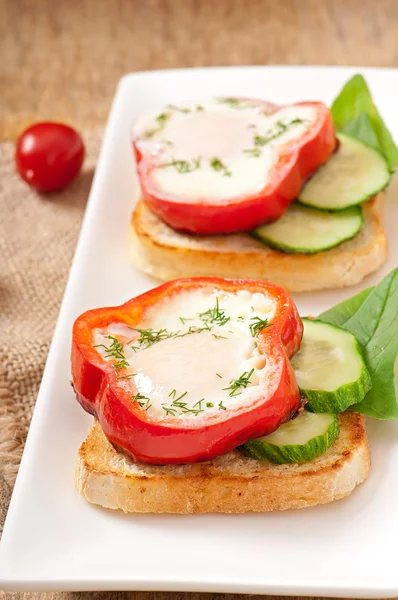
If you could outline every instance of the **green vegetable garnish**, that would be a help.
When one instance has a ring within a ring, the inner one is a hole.
[[[110,335],[106,335],[105,338],[111,340],[112,342],[109,347],[104,344],[95,345],[94,348],[101,347],[105,350],[105,359],[113,358],[115,361],[113,364],[114,368],[118,370],[129,366],[129,364],[125,357],[123,344],[119,342],[115,336]]]
[[[253,317],[249,320],[254,322],[249,325],[250,334],[254,337],[258,334],[257,333],[266,328],[271,326],[272,324],[268,322],[268,319],[262,319],[259,317]]]
[[[177,397],[176,396],[176,389],[173,389],[169,396],[173,398],[173,402],[168,407],[165,402],[161,405],[166,414],[166,416],[170,415],[175,416],[179,416],[190,413],[196,416],[205,411],[202,407],[202,403],[205,402],[205,398],[201,399],[192,406],[190,409],[187,402],[182,402],[182,398],[184,398],[189,393],[186,391]],[[209,402],[205,405],[209,408]]]
[[[226,316],[225,310],[220,310],[219,305],[219,301],[217,297],[215,307],[206,311],[202,313],[198,313],[199,317],[206,327],[216,325],[220,327],[225,325],[229,320],[230,322],[230,317]]]
[[[132,396],[133,401],[134,401],[138,402],[139,406],[145,410],[147,411],[152,405],[150,399],[144,395],[138,392],[138,393]]]
[[[336,326],[344,328],[345,323],[354,315],[374,288],[375,287],[370,287],[363,290],[354,296],[345,301],[342,302],[330,309],[322,313],[318,318],[325,322],[329,323]]]
[[[382,154],[386,159],[391,170],[398,167],[398,149],[391,135],[373,102],[369,89],[363,76],[357,73],[346,83],[340,93],[333,102],[331,109],[331,113],[337,130],[352,136],[366,143]]]
[[[254,367],[248,372],[244,372],[238,379],[230,381],[230,386],[221,389],[224,390],[229,391],[229,396],[233,397],[241,394],[245,388],[247,388],[250,383],[250,379],[254,371]],[[224,407],[219,407],[222,408]]]
[[[371,377],[373,386],[362,402],[349,408],[378,419],[392,419],[398,417],[397,391],[394,379],[394,369],[398,354],[398,267],[388,275],[376,287],[364,290],[352,298],[319,315],[319,319],[344,328],[351,332],[357,339],[361,347],[366,364]]]
[[[277,121],[274,127],[266,132],[265,136],[257,135],[254,136],[254,146],[264,146],[280,136],[288,130],[291,126],[304,123],[303,119],[296,118],[285,124],[283,121]]]
[[[185,107],[181,107],[171,104],[170,104],[166,107],[177,112],[184,113],[182,114],[187,114],[191,112],[191,110],[190,109]]]
[[[159,164],[157,168],[161,168],[174,167],[180,174],[190,173],[200,168],[201,164],[200,156],[199,158],[194,159],[190,162],[185,160],[178,160],[174,158],[168,163]]]
[[[221,97],[223,98],[218,98],[218,102],[227,104],[228,105],[232,108],[238,109],[243,107],[242,106],[241,101],[235,98],[225,97]]]
[[[230,177],[231,173],[226,166],[218,157],[213,157],[210,162],[210,166],[216,171],[220,171],[222,172],[224,176],[226,176]]]

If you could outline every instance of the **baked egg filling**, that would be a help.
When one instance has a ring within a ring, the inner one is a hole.
[[[94,346],[103,358],[113,363],[121,385],[132,394],[132,402],[138,402],[150,417],[161,418],[175,417],[200,421],[200,417],[213,415],[226,410],[239,410],[253,403],[260,393],[260,389],[271,388],[275,366],[272,360],[260,353],[257,347],[257,333],[272,324],[276,306],[276,301],[265,293],[253,293],[242,289],[235,293],[203,288],[192,292],[181,292],[164,300],[148,310],[142,323],[136,329],[120,323],[114,323],[105,328],[94,330]]]
[[[198,197],[208,201],[221,203],[230,198],[259,193],[269,181],[272,171],[285,144],[305,134],[312,126],[316,118],[316,112],[312,106],[300,105],[284,107],[272,112],[265,104],[257,101],[228,98],[219,98],[205,102],[166,106],[162,111],[138,121],[133,129],[133,138],[140,152],[151,160],[151,184],[166,197],[181,196],[196,202]]]

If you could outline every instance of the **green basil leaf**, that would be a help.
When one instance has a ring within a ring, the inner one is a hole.
[[[356,131],[358,138],[368,144],[370,137],[373,141],[370,145],[381,152],[388,162],[390,169],[398,168],[398,149],[391,135],[383,121],[374,104],[369,90],[365,80],[362,75],[356,74],[346,83],[340,93],[334,101],[331,110],[332,116],[337,130],[348,133],[347,126]],[[356,123],[349,125],[353,120],[357,119],[361,115],[367,115],[370,120],[365,123],[362,118],[361,124]],[[370,134],[370,125],[373,130],[374,135]],[[374,145],[377,138],[377,147]],[[359,137],[364,132],[364,137]]]
[[[320,314],[317,318],[318,319],[336,326],[344,328],[345,323],[354,315],[374,288],[371,287],[363,290],[354,296],[345,301],[342,302],[330,309]]]
[[[362,402],[352,406],[349,410],[354,410],[378,419],[390,419],[398,417],[397,391],[394,379],[394,371],[398,354],[398,267],[383,279],[381,283],[369,292],[358,308],[347,321],[341,320],[342,327],[352,333],[357,339],[361,347],[367,367],[372,379],[372,388]],[[351,300],[362,300],[357,295]]]
[[[373,386],[361,403],[354,405],[352,409],[379,419],[398,418],[398,409],[394,376],[394,368],[398,353],[398,268],[393,271],[371,292],[358,311],[345,323],[344,328],[350,331],[355,335],[363,351],[367,366],[372,379]]]
[[[380,145],[376,134],[371,122],[369,115],[366,113],[361,113],[342,128],[342,132],[365,143],[373,148],[380,153],[382,153],[382,149]]]
[[[343,328],[351,332],[357,339],[361,347],[367,367],[372,379],[372,388],[362,402],[352,406],[349,410],[354,410],[378,419],[392,419],[398,417],[398,406],[397,401],[398,387],[398,269],[397,267],[376,287],[365,289],[353,297],[337,305],[316,317],[321,320]]]

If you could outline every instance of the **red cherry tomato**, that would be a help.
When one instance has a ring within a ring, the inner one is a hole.
[[[17,140],[15,156],[16,168],[23,180],[38,191],[43,192],[50,192],[60,190],[71,182],[79,174],[84,158],[85,150],[82,138],[72,127],[60,123],[50,122],[41,122],[33,125],[24,131]]]

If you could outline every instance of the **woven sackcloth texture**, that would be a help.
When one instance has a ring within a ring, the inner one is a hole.
[[[13,160],[13,143],[0,144],[0,516],[5,512],[7,501],[6,497],[15,480],[51,339],[80,227],[92,179],[102,135],[102,128],[83,134],[87,151],[83,172],[73,184],[58,194],[41,195],[28,188],[15,172]]]

